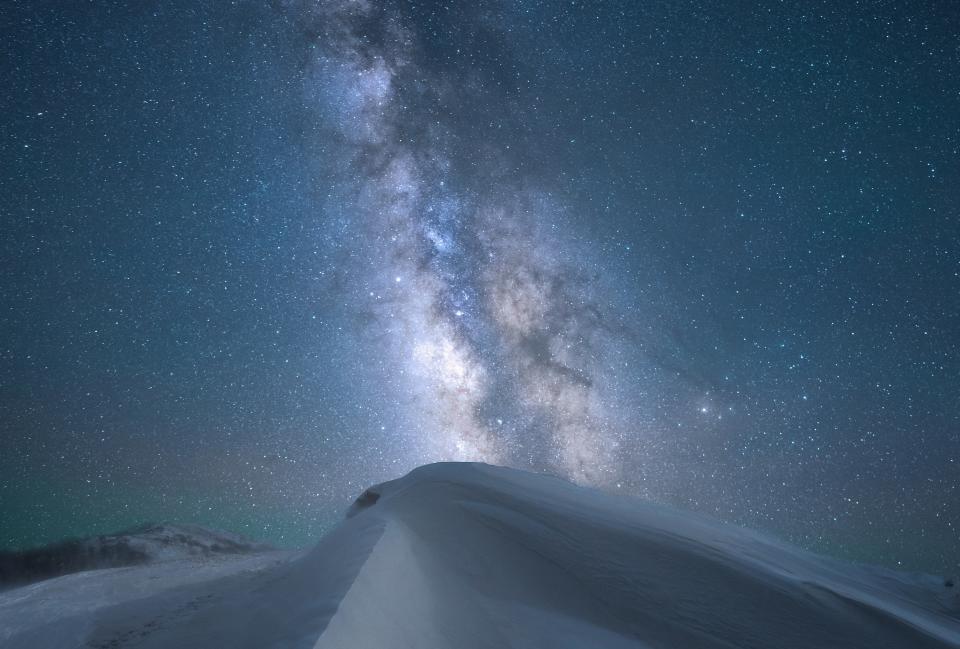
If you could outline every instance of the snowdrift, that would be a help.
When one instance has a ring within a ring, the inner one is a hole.
[[[436,464],[367,490],[349,510],[347,520],[312,550],[292,556],[264,553],[219,562],[208,575],[178,573],[171,563],[71,575],[0,594],[0,647],[217,647],[347,649],[383,648],[458,649],[518,647],[569,648],[904,648],[960,647],[960,594],[943,579],[851,565],[804,552],[748,531],[677,511],[580,488],[559,479],[478,464]],[[93,590],[100,598],[95,605],[76,607],[76,599]],[[129,585],[153,582],[148,592]]]

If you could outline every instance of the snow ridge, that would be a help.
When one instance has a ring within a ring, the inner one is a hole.
[[[813,555],[761,535],[698,516],[578,487],[556,478],[481,464],[444,463],[422,467],[399,479],[371,487],[356,500],[343,524],[311,550],[299,554],[262,553],[221,561],[206,574],[175,572],[181,561],[75,575],[0,594],[0,647],[89,647],[192,648],[218,646],[242,648],[359,649],[414,647],[418,649],[552,648],[827,649],[929,649],[960,646],[960,594],[948,580],[850,564]],[[125,594],[81,610],[75,603],[82,588]],[[159,583],[148,592],[131,588],[130,583]],[[114,583],[104,591],[103,578],[111,575]],[[44,623],[23,622],[32,614]]]

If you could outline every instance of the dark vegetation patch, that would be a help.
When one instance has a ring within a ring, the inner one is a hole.
[[[153,559],[149,547],[177,548],[182,555],[200,557],[221,554],[240,554],[266,550],[267,546],[211,534],[203,529],[195,535],[177,528],[154,524],[146,524],[123,532],[84,539],[68,539],[46,546],[17,551],[0,551],[0,589],[21,585],[77,572],[96,569],[123,567],[145,564]]]
[[[146,563],[149,559],[146,553],[125,543],[92,543],[86,540],[68,539],[51,545],[19,551],[0,551],[0,589],[25,584],[71,573],[93,569],[130,566]]]

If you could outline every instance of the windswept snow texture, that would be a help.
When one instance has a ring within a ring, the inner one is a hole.
[[[292,556],[270,553],[242,556],[190,572],[183,561],[71,575],[0,594],[0,647],[287,648],[341,649],[595,648],[905,648],[960,647],[960,594],[944,579],[852,565],[806,553],[751,532],[687,514],[578,487],[558,479],[479,464],[435,464],[366,491],[352,507],[345,522],[311,551]]]

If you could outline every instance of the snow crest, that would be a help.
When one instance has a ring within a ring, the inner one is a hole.
[[[960,648],[960,596],[948,580],[853,565],[807,553],[755,533],[682,512],[582,488],[555,478],[480,464],[445,463],[421,467],[403,478],[372,487],[359,497],[343,524],[308,552],[292,555],[267,554],[237,562],[230,570],[185,582],[160,565],[75,575],[0,594],[0,647],[205,647],[335,649],[414,647],[418,649],[543,648],[783,648]],[[78,587],[50,590],[56,582],[73,577],[88,588],[111,572],[123,583],[146,578],[161,584],[150,592],[128,593],[89,610],[69,609]],[[46,611],[46,624],[22,624],[15,619],[41,607]]]

